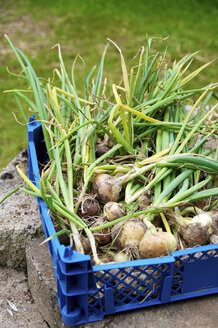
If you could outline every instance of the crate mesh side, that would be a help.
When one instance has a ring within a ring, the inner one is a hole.
[[[188,263],[198,262],[209,261],[210,259],[218,257],[218,249],[214,249],[212,250],[202,251],[191,254],[175,257],[175,261],[173,278],[172,285],[172,296],[176,295],[183,294],[184,271],[185,265]]]
[[[95,312],[101,311],[102,307],[101,302],[101,295],[99,295],[99,291],[94,291],[96,292],[89,292],[88,295],[88,311],[89,315],[94,315],[97,313]]]
[[[160,302],[160,294],[163,281],[164,277],[168,275],[170,269],[169,264],[153,264],[155,265],[143,266],[137,266],[117,269],[103,270],[95,272],[95,276],[98,289],[100,293],[89,293],[89,306],[93,311],[98,308],[98,297],[100,297],[104,305],[104,298],[105,288],[113,288],[114,302],[114,306],[120,306],[128,304],[141,304],[146,301]]]

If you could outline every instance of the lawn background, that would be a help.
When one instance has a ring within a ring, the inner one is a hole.
[[[21,150],[27,146],[26,133],[26,128],[16,122],[12,112],[16,115],[18,120],[23,121],[12,94],[3,94],[3,90],[26,87],[22,80],[12,76],[6,71],[7,66],[11,72],[20,73],[20,68],[4,37],[4,33],[8,34],[14,44],[26,54],[32,63],[38,75],[45,78],[52,77],[53,68],[58,67],[57,56],[57,48],[51,49],[57,42],[61,44],[63,57],[67,67],[70,71],[73,60],[78,53],[85,59],[88,71],[98,63],[108,37],[115,41],[122,49],[127,65],[134,65],[132,58],[140,47],[145,44],[147,34],[151,36],[169,37],[165,42],[154,42],[153,47],[154,51],[159,50],[163,52],[167,45],[168,61],[179,59],[188,53],[200,50],[193,63],[192,70],[217,57],[218,41],[218,25],[217,21],[218,13],[218,1],[208,0],[167,0],[152,0],[148,1],[136,0],[115,1],[89,0],[12,0],[8,1],[0,0],[0,30],[1,34],[0,47],[0,170]],[[105,74],[110,82],[114,80],[117,84],[121,79],[120,60],[118,52],[114,47],[110,45],[105,65]],[[192,82],[191,87],[199,87],[217,81],[217,61],[210,66],[196,79]],[[78,65],[78,79],[81,80],[81,65]]]

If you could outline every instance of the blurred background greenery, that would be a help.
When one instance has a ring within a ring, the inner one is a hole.
[[[145,44],[146,34],[153,36],[169,37],[165,42],[154,42],[153,47],[154,51],[164,51],[167,45],[168,61],[179,59],[188,53],[200,50],[192,66],[192,70],[215,58],[217,54],[218,42],[218,25],[217,21],[218,13],[218,0],[123,0],[82,0],[0,0],[0,28],[1,33],[0,54],[0,170],[22,149],[27,146],[26,127],[17,123],[12,113],[13,112],[22,123],[22,119],[12,94],[3,94],[4,90],[25,87],[22,80],[9,74],[6,68],[15,73],[20,73],[20,68],[3,35],[8,34],[15,46],[22,50],[28,57],[32,63],[38,75],[47,78],[52,76],[53,68],[58,67],[57,48],[51,49],[56,43],[61,43],[62,53],[66,66],[70,70],[73,60],[78,53],[83,57],[89,70],[98,63],[108,37],[117,43],[121,48],[125,57],[127,65],[135,65],[132,59],[140,47]],[[121,78],[120,58],[116,49],[112,45],[108,52],[105,65],[105,75],[111,81],[119,82]],[[199,87],[216,81],[216,75],[217,61],[199,75],[192,83],[192,87]],[[78,64],[78,79],[81,80],[81,68]]]

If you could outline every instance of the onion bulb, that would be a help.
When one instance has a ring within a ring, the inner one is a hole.
[[[92,249],[91,250],[91,246],[88,238],[84,236],[81,236],[80,238],[84,251],[85,254],[90,254]]]
[[[218,235],[214,234],[213,233],[210,237],[210,243],[213,244],[217,244],[218,242]]]
[[[100,207],[98,201],[96,200],[92,197],[87,197],[82,201],[81,208],[81,213],[83,217],[89,217],[98,216],[100,213]]]
[[[159,231],[152,229],[148,229],[146,232],[139,245],[139,253],[141,258],[151,258],[164,256],[168,255],[172,252],[177,249],[177,243],[176,239],[173,234],[167,232]]]
[[[104,214],[110,222],[116,219],[120,218],[124,216],[126,212],[125,210],[125,206],[116,202],[109,202],[105,204],[104,209]]]
[[[111,232],[110,228],[107,228],[97,231],[94,232],[93,235],[95,239],[99,245],[105,245],[111,242]],[[96,227],[104,224],[108,222],[106,218],[107,217],[101,216],[96,220],[92,226],[92,227]]]
[[[95,149],[96,153],[96,156],[99,157],[103,155],[109,151],[111,147],[112,148],[114,144],[114,142],[110,139],[109,139],[107,135],[103,140],[99,138],[96,145]]]
[[[212,225],[213,233],[217,235],[218,235],[218,217],[217,210],[213,211],[212,211],[208,213],[211,217],[212,219],[212,223],[213,221]]]
[[[120,193],[122,189],[122,184],[118,183],[118,179],[109,175],[110,174],[100,173],[102,174],[97,174],[93,182],[93,189],[96,194],[98,199],[100,203],[105,204],[108,202],[118,202],[120,198]]]
[[[129,256],[123,251],[121,251],[114,255],[114,258],[115,262],[125,262],[130,260]]]
[[[139,198],[139,204],[138,206],[140,211],[147,209],[147,206],[148,208],[151,204],[151,198],[147,195],[149,194],[144,193],[146,194],[142,194]]]
[[[103,143],[98,143],[96,146],[95,150],[96,152],[96,156],[99,157],[103,155],[109,151],[109,147],[106,145],[108,144],[106,144],[102,142]]]
[[[203,212],[201,213],[200,213],[194,217],[193,217],[188,223],[186,219],[186,225],[182,224],[179,228],[179,232],[182,237],[185,241],[189,247],[192,247],[200,245],[204,245],[208,243],[209,241],[210,236],[212,232],[212,219],[210,215],[204,212]]]
[[[114,244],[117,248],[121,250],[125,250],[126,254],[128,255],[130,259],[135,259],[139,258],[138,249],[139,244],[145,233],[146,229],[146,227],[143,222],[133,218],[127,221],[116,224],[112,229],[112,239],[115,240]]]

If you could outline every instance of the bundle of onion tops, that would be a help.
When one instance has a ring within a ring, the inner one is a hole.
[[[22,188],[26,193],[43,198],[49,209],[58,232],[49,238],[65,236],[65,244],[72,245],[76,251],[91,255],[94,264],[165,256],[178,249],[217,242],[218,228],[216,212],[218,189],[215,184],[215,177],[218,171],[216,140],[218,131],[216,107],[215,83],[199,89],[188,89],[188,83],[211,63],[206,64],[191,73],[187,73],[196,53],[190,54],[172,64],[167,63],[166,53],[162,57],[158,52],[154,55],[151,49],[152,38],[148,39],[146,46],[141,48],[134,59],[139,61],[128,72],[121,49],[113,41],[109,40],[120,53],[122,72],[121,82],[108,87],[107,80],[103,75],[103,68],[108,45],[106,46],[97,71],[96,78],[94,68],[87,74],[84,60],[79,56],[75,57],[70,75],[66,72],[59,45],[58,50],[60,68],[54,71],[55,77],[52,81],[38,78],[28,59],[20,50],[15,48],[10,39],[6,37],[22,68],[22,73],[18,76],[26,80],[27,90],[12,90],[26,123],[29,123],[23,108],[25,102],[41,123],[49,160],[41,169],[40,190],[29,180],[20,166],[16,168],[26,183]],[[78,61],[82,61],[84,77],[84,89],[77,91],[75,76],[75,68]]]

